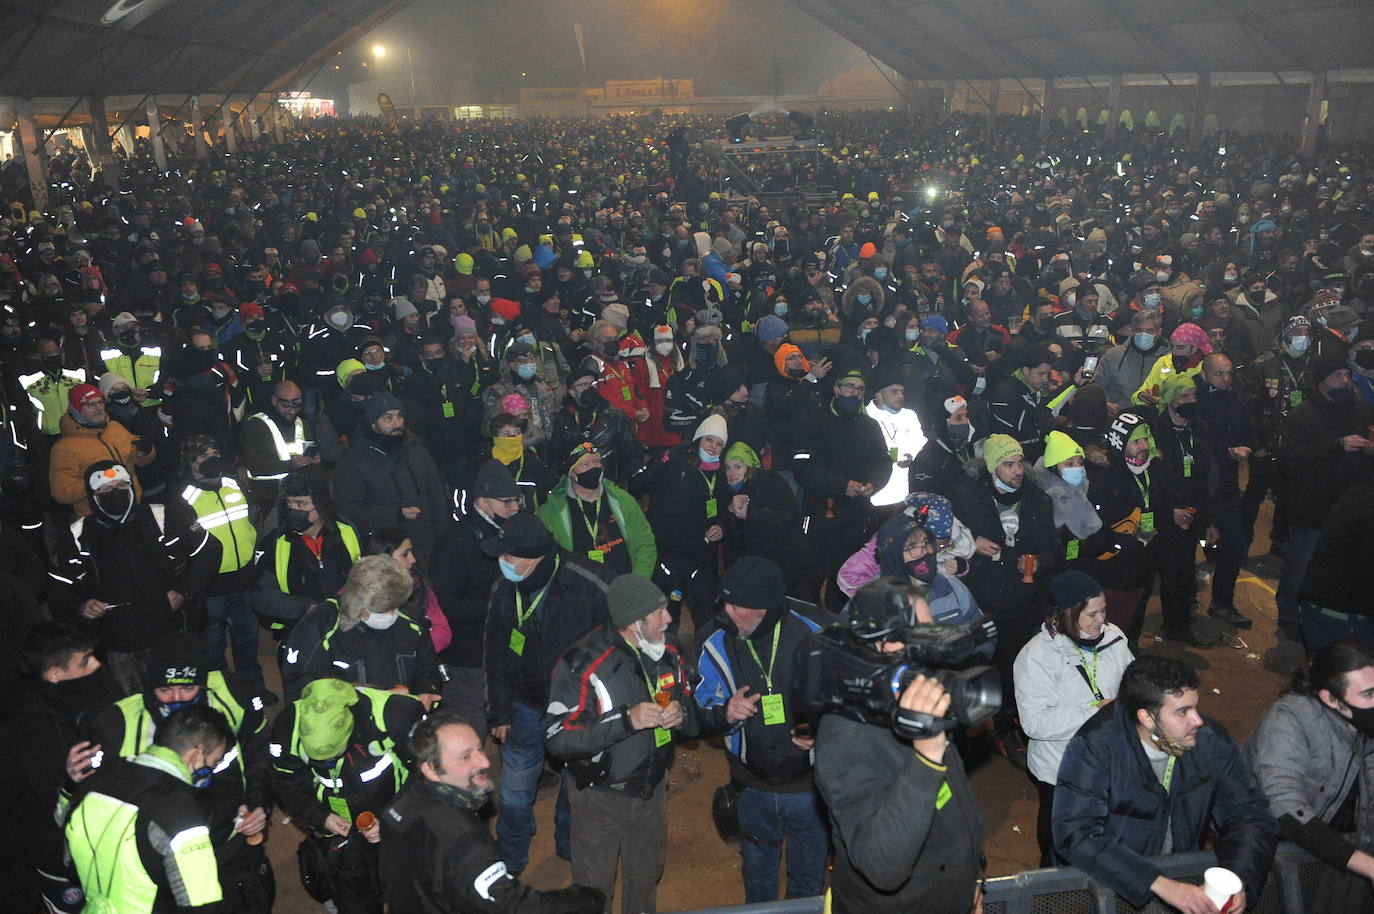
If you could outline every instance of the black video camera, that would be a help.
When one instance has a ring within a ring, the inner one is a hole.
[[[850,620],[811,635],[800,646],[793,704],[799,720],[815,720],[825,713],[836,713],[860,722],[889,726],[901,737],[917,741],[950,729],[957,723],[966,727],[981,722],[1000,710],[1003,701],[997,672],[988,666],[967,666],[977,649],[996,638],[996,625],[990,620],[956,626],[916,623],[908,617],[874,631],[873,617],[862,615],[861,597],[867,596],[870,605],[880,602],[892,605],[911,598],[897,596],[911,589],[903,582],[883,580],[864,586],[850,604]],[[940,718],[899,708],[900,695],[918,674],[936,678],[951,696],[948,716]],[[877,648],[883,641],[904,643],[901,651],[884,655]]]

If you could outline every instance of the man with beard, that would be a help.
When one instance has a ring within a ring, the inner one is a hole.
[[[91,463],[112,457],[125,468],[147,467],[156,457],[155,450],[132,435],[124,426],[108,418],[105,399],[96,386],[84,384],[73,387],[68,396],[68,412],[60,420],[61,436],[53,446],[49,466],[49,481],[53,499],[72,508],[78,518],[90,513],[85,470]],[[135,503],[141,500],[141,487],[137,478],[132,478],[132,490]]]
[[[406,430],[405,410],[399,400],[389,392],[383,391],[371,395],[363,409],[363,434],[356,436],[338,463],[335,482],[340,512],[369,531],[399,525],[412,540],[418,557],[427,561],[435,541],[446,525],[447,518],[445,489],[433,460],[420,441]]]
[[[493,792],[488,758],[482,748],[482,738],[464,719],[449,711],[439,710],[418,724],[409,738],[417,772],[379,819],[382,823],[380,869],[387,902],[393,911],[430,911],[442,914],[502,911],[511,914],[596,914],[603,909],[604,896],[597,890],[575,885],[564,889],[540,892],[523,884],[509,872],[480,813]]]
[[[1225,729],[1198,712],[1199,677],[1178,659],[1146,655],[1133,661],[1123,675],[1118,697],[1089,720],[1068,743],[1058,772],[1052,828],[1056,853],[1140,908],[1154,896],[1186,914],[1215,914],[1217,909],[1200,887],[1163,876],[1149,857],[1200,850],[1209,825],[1215,827],[1217,863],[1238,875],[1244,885],[1227,909],[1245,911],[1247,898],[1261,895],[1278,837],[1278,828],[1247,764]]]
[[[39,894],[50,912],[73,914],[81,909],[82,891],[68,876],[63,861],[63,836],[51,813],[63,785],[64,764],[70,747],[78,752],[71,773],[79,781],[89,769],[84,766],[96,749],[78,741],[82,725],[118,695],[95,653],[96,640],[88,630],[71,623],[43,622],[23,637],[23,655],[28,674],[7,694],[8,713],[0,733],[5,745],[24,747],[0,773],[0,806],[9,811],[0,827],[0,881],[9,888],[6,897],[15,910],[40,911]]]
[[[84,468],[85,488],[92,513],[59,532],[48,596],[56,617],[90,622],[106,651],[106,662],[124,694],[141,691],[146,685],[148,656],[154,642],[167,632],[183,630],[221,563],[219,542],[202,529],[176,527],[163,519],[160,505],[156,509],[135,503],[132,478],[126,468],[105,459]]]
[[[318,466],[320,461],[318,453],[310,455],[306,453],[312,443],[307,438],[301,414],[304,403],[302,392],[296,382],[285,380],[275,385],[264,409],[247,417],[241,427],[239,443],[241,455],[247,477],[246,492],[255,523],[262,521],[275,500],[280,481],[292,472]]]
[[[1374,755],[1368,751],[1368,740],[1374,733],[1374,657],[1367,648],[1346,642],[1329,644],[1315,653],[1306,669],[1297,672],[1288,690],[1264,713],[1243,750],[1278,822],[1279,834],[1323,862],[1315,898],[1308,902],[1313,911],[1368,911],[1374,904],[1374,857],[1361,847],[1361,838],[1372,826],[1371,784],[1374,780]]]

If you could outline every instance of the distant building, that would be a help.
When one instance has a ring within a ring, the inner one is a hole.
[[[418,74],[411,75],[403,70],[378,79],[348,85],[348,112],[353,115],[381,115],[376,97],[383,92],[390,96],[399,116],[403,118],[450,120],[468,115],[461,113],[459,109],[477,106],[471,81]]]

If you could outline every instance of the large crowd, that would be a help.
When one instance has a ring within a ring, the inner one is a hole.
[[[1246,832],[1219,850],[1258,898],[1278,827],[1339,870],[1374,860],[1338,842],[1367,816],[1349,769],[1323,807],[1197,714],[1197,677],[1139,651],[1149,599],[1159,597],[1160,637],[1204,652],[1221,632],[1251,629],[1234,596],[1256,534],[1282,562],[1275,598],[1278,636],[1304,645],[1313,668],[1294,694],[1332,714],[1330,767],[1362,766],[1369,694],[1345,687],[1374,649],[1374,337],[1360,333],[1374,306],[1374,169],[1358,149],[1301,158],[1280,138],[1212,136],[1199,147],[1159,133],[1100,133],[1016,118],[932,121],[869,111],[817,117],[814,153],[761,156],[723,182],[705,145],[727,137],[722,124],[695,117],[403,124],[325,119],[203,159],[187,147],[160,173],[143,141],[106,173],[72,147],[51,155],[48,207],[34,210],[21,161],[0,168],[0,577],[8,596],[0,675],[11,695],[0,727],[16,761],[0,779],[7,815],[0,832],[17,910],[94,911],[271,910],[273,889],[261,837],[274,804],[302,827],[301,879],[336,911],[602,910],[620,877],[623,912],[652,911],[664,859],[665,779],[675,742],[724,735],[748,901],[777,899],[783,844],[789,898],[823,893],[830,858],[837,911],[949,894],[931,910],[967,910],[973,890],[954,876],[978,864],[977,813],[943,735],[914,744],[939,793],[926,798],[951,875],[875,873],[857,848],[874,838],[839,821],[869,756],[846,757],[847,778],[825,777],[826,727],[795,715],[789,695],[798,645],[828,624],[860,625],[852,604],[898,587],[909,624],[997,623],[979,659],[996,669],[1004,696],[989,737],[1038,786],[1042,861],[1090,868],[1135,904],[1152,892],[1183,910],[1205,910],[1182,884],[1150,885],[1144,855],[1199,847],[1208,822]],[[1235,786],[1212,807],[1172,806],[1153,836],[1115,822],[1145,801],[1101,796],[1092,773],[1152,766],[1167,799],[1179,756],[1181,781]],[[549,770],[558,772],[555,844],[578,885],[542,896],[519,882],[536,828],[534,797]],[[935,712],[942,699],[913,689],[902,705]],[[487,737],[500,746],[500,786],[488,778]],[[278,669],[270,692],[258,656],[271,644]],[[792,133],[794,122],[754,120],[756,134]],[[480,816],[489,794],[500,797],[493,834]]]

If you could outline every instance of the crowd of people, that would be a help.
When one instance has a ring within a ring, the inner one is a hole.
[[[18,161],[0,170],[0,579],[11,596],[0,673],[17,698],[2,721],[20,760],[2,779],[8,871],[24,910],[215,910],[268,912],[275,889],[261,840],[274,804],[305,830],[298,862],[307,891],[339,912],[609,909],[619,871],[622,912],[652,911],[665,860],[666,778],[677,742],[724,736],[747,901],[777,899],[783,846],[789,898],[833,890],[836,910],[873,911],[936,897],[934,911],[975,905],[981,826],[957,752],[943,735],[860,753],[869,724],[800,719],[791,698],[798,645],[831,624],[859,624],[855,603],[897,600],[907,624],[997,623],[983,657],[1002,681],[992,745],[1037,784],[1042,862],[1079,864],[1137,905],[1152,893],[1184,911],[1205,911],[1199,892],[1155,873],[1144,856],[1199,848],[1210,821],[1222,832],[1217,851],[1258,898],[1279,831],[1340,871],[1374,873],[1357,840],[1373,793],[1359,790],[1374,687],[1374,337],[1360,334],[1374,301],[1374,175],[1368,155],[1331,151],[1303,160],[1276,138],[1231,137],[1196,148],[1164,134],[1100,134],[1005,117],[991,138],[977,122],[869,112],[818,116],[815,157],[763,157],[723,183],[701,144],[723,137],[722,125],[689,116],[406,124],[324,119],[206,160],[187,153],[161,174],[141,147],[106,174],[70,148],[52,156],[49,208],[33,210]],[[1241,751],[1215,722],[1198,716],[1196,674],[1141,650],[1148,600],[1159,597],[1162,639],[1200,650],[1253,624],[1234,596],[1267,500],[1268,548],[1283,561],[1275,598],[1278,637],[1305,645],[1312,667]],[[549,769],[558,772],[554,837],[577,885],[540,894],[519,882],[537,826],[533,801]],[[907,778],[920,818],[841,821],[872,792]],[[902,694],[903,707],[940,716],[949,698],[924,677]],[[1318,743],[1327,771],[1305,771],[1297,739]],[[1349,903],[1370,904],[1367,878],[1335,887]],[[265,677],[258,656],[271,643],[280,676]],[[500,786],[489,776],[488,736],[500,750]],[[901,647],[875,622],[874,652]],[[927,834],[939,838],[940,862],[920,855]],[[489,796],[499,799],[493,832],[481,818]],[[1137,820],[1166,801],[1149,835]]]

